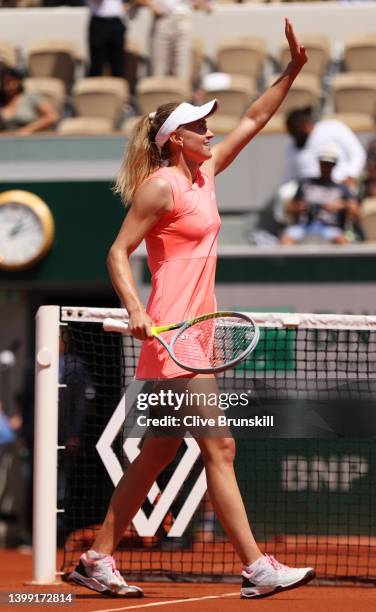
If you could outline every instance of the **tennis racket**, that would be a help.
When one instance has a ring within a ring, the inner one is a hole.
[[[255,348],[259,339],[259,329],[253,320],[246,314],[228,311],[221,311],[202,315],[190,320],[178,323],[161,326],[155,326],[151,328],[152,334],[163,346],[168,352],[172,359],[182,368],[191,372],[204,373],[220,372],[232,367],[247,357]],[[102,324],[105,331],[130,334],[127,322],[110,318],[106,318]],[[174,330],[178,330],[176,334],[169,334],[165,339],[161,335]]]

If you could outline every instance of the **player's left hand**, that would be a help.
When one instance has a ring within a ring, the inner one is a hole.
[[[299,44],[295,35],[293,27],[290,21],[286,17],[285,22],[285,35],[289,46],[291,57],[291,65],[295,68],[300,71],[301,69],[308,60],[306,53],[305,47]]]

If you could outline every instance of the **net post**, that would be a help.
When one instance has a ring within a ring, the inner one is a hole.
[[[35,397],[34,461],[33,506],[33,582],[37,584],[50,584],[56,582],[56,560],[57,544],[56,540],[57,518],[57,456],[58,434],[58,380],[59,358],[59,328],[60,310],[59,306],[41,306],[38,310],[36,317]]]

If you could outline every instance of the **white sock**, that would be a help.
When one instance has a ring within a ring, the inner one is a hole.
[[[255,571],[258,567],[260,563],[260,561],[262,561],[264,560],[264,556],[263,555],[256,560],[256,561],[249,565],[244,565],[244,568],[247,573],[251,573]]]
[[[102,553],[98,553],[94,550],[92,549],[87,552],[87,557],[92,560],[99,560],[109,555],[107,555]]]

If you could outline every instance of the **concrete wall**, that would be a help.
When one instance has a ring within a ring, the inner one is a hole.
[[[53,135],[36,135],[28,138],[0,138],[0,192],[4,183],[59,181],[112,181],[117,173],[127,140],[121,135],[104,137],[60,138]],[[249,211],[262,209],[275,190],[281,183],[284,164],[284,156],[288,138],[286,134],[276,134],[260,133],[226,171],[217,177],[217,198],[220,212]],[[365,145],[373,136],[368,133],[357,133],[359,140]]]

